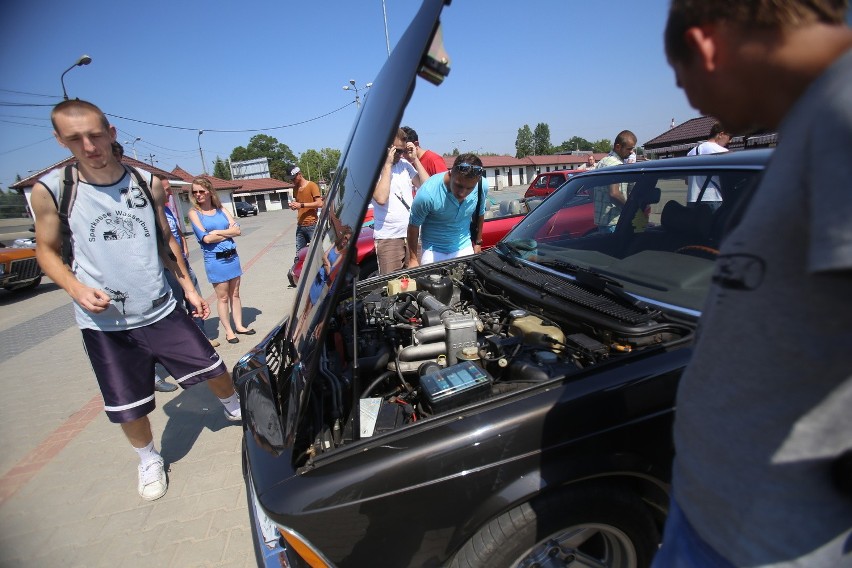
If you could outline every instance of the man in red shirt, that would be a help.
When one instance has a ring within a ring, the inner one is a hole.
[[[419,142],[418,134],[412,127],[405,126],[401,128],[406,133],[407,142],[412,142],[415,146],[417,152],[417,156],[420,162],[426,171],[430,176],[447,171],[446,163],[442,157],[436,153],[430,150],[421,148]]]

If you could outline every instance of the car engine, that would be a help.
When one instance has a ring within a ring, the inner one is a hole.
[[[647,308],[629,309],[600,291],[589,291],[565,278],[546,279],[540,274],[523,274],[536,268],[504,266],[494,252],[478,258],[372,285],[372,280],[359,285],[357,294],[339,304],[332,332],[335,349],[325,351],[325,377],[334,384],[332,392],[355,389],[360,409],[357,419],[358,435],[351,431],[342,438],[374,436],[475,402],[555,379],[562,379],[607,362],[680,342],[692,335],[692,325],[671,320],[658,310]],[[344,396],[327,396],[333,416],[346,416]],[[339,444],[344,440],[327,432],[317,449]],[[533,281],[548,288],[546,295],[532,285]],[[332,430],[341,432],[340,424]]]

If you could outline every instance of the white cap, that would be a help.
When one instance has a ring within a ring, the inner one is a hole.
[[[301,172],[300,168],[299,167],[295,167],[290,171],[290,175],[293,176],[295,176]]]

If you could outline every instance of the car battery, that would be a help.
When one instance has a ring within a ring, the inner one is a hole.
[[[469,360],[461,363],[434,371],[421,377],[420,382],[425,403],[433,413],[441,413],[464,405],[487,396],[490,392],[493,379],[486,371]]]

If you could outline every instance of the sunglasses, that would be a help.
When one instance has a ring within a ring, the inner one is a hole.
[[[395,148],[395,153],[397,156],[401,156],[405,151],[405,149]]]
[[[454,166],[454,170],[469,178],[478,177],[484,175],[485,170],[482,166],[465,163],[461,163]]]
[[[192,190],[192,194],[197,195],[202,195],[208,193],[206,190],[196,191],[198,190]]]

